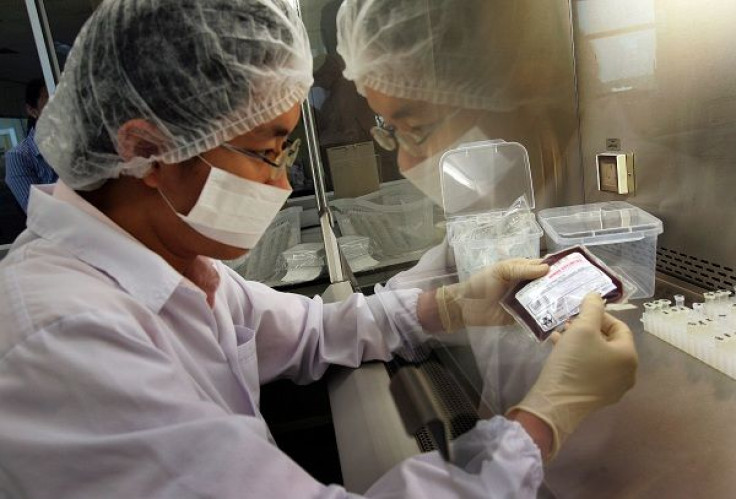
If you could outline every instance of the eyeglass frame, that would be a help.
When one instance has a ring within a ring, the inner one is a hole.
[[[276,180],[284,176],[290,169],[296,161],[301,144],[301,139],[298,138],[293,141],[287,141],[288,147],[282,150],[276,160],[272,160],[263,155],[231,144],[226,142],[219,146],[229,151],[237,153],[251,158],[260,160],[274,169],[271,174],[271,180]]]
[[[432,125],[430,129],[421,136],[407,132],[402,132],[393,127],[386,127],[384,118],[377,114],[375,118],[377,125],[371,128],[370,132],[373,138],[380,147],[388,151],[392,151],[396,150],[398,146],[405,149],[407,153],[413,156],[418,157],[422,156],[425,152],[419,147],[424,143],[441,127],[460,113],[462,109],[458,108],[437,122]],[[387,144],[389,140],[393,142],[392,146]]]

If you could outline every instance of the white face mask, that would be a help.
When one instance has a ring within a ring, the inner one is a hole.
[[[196,231],[208,238],[228,245],[244,249],[253,249],[281,209],[292,191],[248,180],[215,167],[206,160],[200,158],[211,167],[208,177],[196,203],[187,216],[177,212],[165,196],[160,193],[172,209],[180,218]]]
[[[441,177],[439,169],[439,162],[445,150],[444,150],[427,158],[410,169],[399,171],[402,175],[427,196],[437,205],[443,206],[442,196]],[[477,127],[473,127],[456,140],[452,145],[446,148],[446,151],[461,144],[474,142],[488,140],[485,134]]]

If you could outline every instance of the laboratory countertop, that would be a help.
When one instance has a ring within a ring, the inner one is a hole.
[[[736,427],[730,425],[736,414],[736,381],[643,330],[640,308],[616,313],[632,328],[639,355],[639,367],[636,385],[616,404],[589,416],[571,437],[545,473],[545,486],[539,497],[576,498],[652,498],[733,497],[736,490],[736,476],[731,471],[736,468]],[[340,432],[346,432],[346,421],[371,419],[364,411],[384,411],[392,408],[390,396],[373,386],[362,401],[360,384],[367,380],[349,380],[354,373],[342,376],[332,387],[333,417],[340,447]],[[356,446],[356,435],[372,435],[372,451],[380,455],[380,439],[384,438],[393,457],[382,464],[385,468],[413,451],[408,443],[399,452],[389,436],[402,434],[401,428],[382,429],[387,433],[381,438],[373,422],[369,432],[360,433],[360,424],[349,422],[350,445]],[[689,302],[697,298],[697,288],[658,274],[656,297],[671,297],[676,293],[687,294]],[[356,491],[375,478],[347,469],[358,461],[341,456],[344,476],[357,484]],[[373,383],[387,383],[373,364],[365,368]],[[349,403],[334,394],[351,387]],[[381,469],[375,468],[370,473],[379,473]]]
[[[643,330],[640,309],[617,313],[633,330],[639,356],[639,366],[636,385],[617,404],[597,412],[587,418],[571,437],[546,473],[546,485],[558,498],[691,498],[696,497],[719,498],[733,497],[736,492],[736,427],[730,425],[736,414],[736,381]],[[656,296],[671,298],[680,283],[659,275]],[[685,287],[676,290],[694,297],[693,288]]]

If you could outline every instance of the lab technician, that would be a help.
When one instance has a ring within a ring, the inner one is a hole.
[[[305,28],[286,0],[104,0],[83,28],[71,52],[58,89],[37,125],[39,147],[61,177],[54,187],[32,189],[27,229],[0,265],[0,324],[0,491],[7,496],[43,498],[158,497],[186,498],[355,497],[339,486],[320,484],[276,448],[258,409],[259,385],[281,377],[304,383],[319,378],[329,364],[356,366],[363,360],[390,358],[392,349],[423,338],[401,337],[387,322],[442,334],[436,294],[403,289],[382,302],[356,294],[336,305],[280,292],[242,279],[215,259],[233,259],[254,246],[290,191],[284,172],[290,151],[286,139],[299,119],[299,107],[311,83],[311,57]],[[436,452],[404,460],[372,486],[367,497],[533,497],[542,477],[542,458],[550,458],[586,413],[618,400],[635,381],[636,355],[628,328],[603,312],[601,299],[590,296],[582,314],[558,342],[537,385],[510,415],[483,421],[453,444],[454,464],[445,464]],[[548,269],[535,262],[516,261],[495,266],[463,290],[466,298],[482,301],[489,319],[501,313],[496,300],[512,280],[543,274]]]
[[[501,139],[522,144],[528,149],[534,176],[544,182],[535,191],[549,202],[552,192],[548,188],[566,181],[558,177],[566,157],[564,151],[575,130],[575,118],[570,112],[567,83],[566,11],[553,2],[486,0],[345,0],[337,14],[338,52],[345,61],[344,77],[353,81],[372,109],[382,118],[382,125],[371,130],[378,145],[396,151],[401,174],[439,205],[452,212],[489,194],[447,176],[444,195],[454,206],[445,206],[440,177],[440,158],[445,151],[462,143]],[[491,335],[465,301],[453,299],[454,287],[440,297],[446,302],[466,305],[450,306],[444,322],[446,328],[463,329],[484,383],[480,390],[482,414],[503,413],[520,400],[537,378],[551,345],[536,344],[515,325],[496,327]],[[456,272],[453,251],[446,241],[426,252],[414,267],[391,278],[385,289],[398,289],[424,282],[433,283],[437,278]]]

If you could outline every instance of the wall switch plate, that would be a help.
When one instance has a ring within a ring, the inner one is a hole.
[[[608,152],[596,154],[596,162],[598,185],[599,191],[612,192],[618,194],[631,194],[635,191],[634,160],[633,153],[622,153]]]

